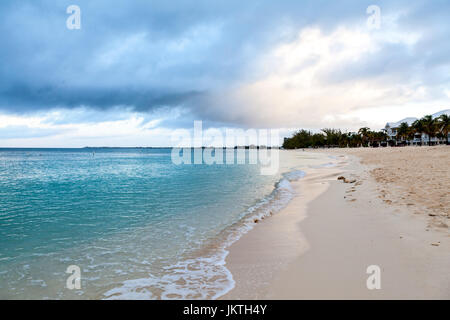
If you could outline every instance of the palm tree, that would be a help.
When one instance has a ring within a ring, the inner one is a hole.
[[[423,144],[422,137],[422,133],[424,133],[424,125],[422,120],[417,120],[413,122],[412,126],[414,133],[416,133],[420,134],[421,144]]]
[[[409,127],[406,135],[407,139],[410,141],[414,140],[415,132],[414,128],[412,127],[413,126]]]
[[[377,132],[374,132],[374,137],[377,143],[381,144],[382,141],[387,141],[388,137],[388,136],[385,132],[381,131]]]
[[[363,143],[361,135],[357,134],[351,134],[350,137],[350,145],[353,147],[360,147],[362,144]]]
[[[397,141],[399,137],[402,142],[403,140],[403,138],[407,137],[409,129],[408,123],[404,122],[402,123],[401,123],[397,130]]]
[[[423,132],[428,135],[428,145],[431,145],[431,138],[436,136],[437,127],[436,124],[436,120],[431,117],[433,116],[429,115],[424,116],[421,120],[423,124]]]
[[[368,141],[370,129],[368,127],[364,127],[359,129],[358,134],[360,134],[360,135],[362,139],[363,144]]]
[[[449,142],[448,135],[450,128],[449,116],[446,114],[442,114],[439,118],[438,126],[440,131],[444,136],[446,140],[446,143],[448,146]]]
[[[369,141],[369,146],[374,146],[374,143],[376,139],[376,132],[372,131],[368,131],[367,136],[367,137]]]

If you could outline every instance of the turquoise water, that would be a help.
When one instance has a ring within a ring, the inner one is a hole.
[[[231,275],[224,265],[227,246],[250,228],[253,217],[275,212],[284,206],[294,194],[287,181],[301,177],[301,167],[308,162],[307,157],[294,152],[280,151],[280,169],[277,174],[268,176],[261,175],[259,165],[176,165],[171,162],[171,149],[0,149],[0,298],[69,299],[135,298],[144,299],[216,298],[230,289],[234,283]],[[69,275],[65,271],[72,264],[81,268],[81,289],[69,290],[65,285]]]

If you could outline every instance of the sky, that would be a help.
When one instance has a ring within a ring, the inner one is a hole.
[[[27,0],[19,1],[1,0],[0,8],[0,147],[163,146],[172,146],[174,131],[181,129],[191,130],[195,120],[202,121],[204,130],[222,130],[226,128],[259,129],[279,129],[281,137],[301,128],[317,131],[328,126],[352,132],[365,125],[377,130],[389,122],[409,117],[420,117],[450,108],[450,1],[380,1],[376,0],[334,1],[194,0],[155,1],[97,0]],[[71,4],[80,7],[80,29],[69,29],[66,22],[72,15],[66,10]],[[379,8],[379,19],[370,6]]]

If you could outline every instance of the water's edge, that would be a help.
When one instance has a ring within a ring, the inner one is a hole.
[[[294,170],[283,174],[281,179],[276,183],[272,192],[266,197],[262,199],[255,205],[247,209],[240,220],[222,231],[216,242],[199,254],[199,256],[184,260],[165,268],[171,272],[161,277],[149,275],[149,277],[124,281],[120,287],[113,288],[104,293],[102,299],[156,299],[149,288],[161,290],[161,299],[217,299],[234,289],[235,283],[232,274],[226,266],[226,258],[229,253],[227,249],[255,226],[255,221],[265,218],[277,213],[286,207],[295,194],[290,182],[299,180],[305,176],[305,172],[301,170]]]

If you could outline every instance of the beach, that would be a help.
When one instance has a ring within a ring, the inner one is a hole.
[[[256,222],[253,229],[228,248],[229,254],[226,259],[226,265],[232,274],[236,286],[221,299],[450,299],[450,268],[449,197],[450,183],[448,165],[450,161],[450,149],[445,146],[430,147],[325,149],[306,152],[324,153],[333,158],[333,165],[306,169],[306,177],[291,183],[297,194],[283,210],[273,216]],[[366,272],[370,266],[380,267],[380,288],[369,290],[367,280],[371,275]]]
[[[303,167],[319,165],[329,160],[328,155],[280,151],[279,171],[272,175],[262,175],[258,165],[177,165],[172,162],[170,149],[102,148],[94,149],[0,149],[0,194],[4,195],[0,201],[0,236],[3,240],[0,249],[0,299],[216,299],[235,286],[231,274],[225,266],[226,248],[254,227],[253,221],[276,213],[287,205],[294,195],[291,184],[303,177]],[[81,275],[80,290],[67,289],[67,268],[72,265],[79,266]],[[236,150],[227,151],[234,155]]]
[[[378,148],[279,151],[279,171],[274,175],[262,175],[257,165],[179,166],[172,163],[169,149],[96,149],[94,157],[89,149],[0,150],[1,169],[0,192],[5,195],[0,202],[2,245],[0,249],[0,299],[302,299],[423,298],[449,298],[449,280],[450,250],[448,220],[449,202],[448,147]],[[379,266],[381,274],[381,290],[367,290],[368,266]],[[81,269],[81,286],[77,291],[67,288],[67,268],[74,265]]]

